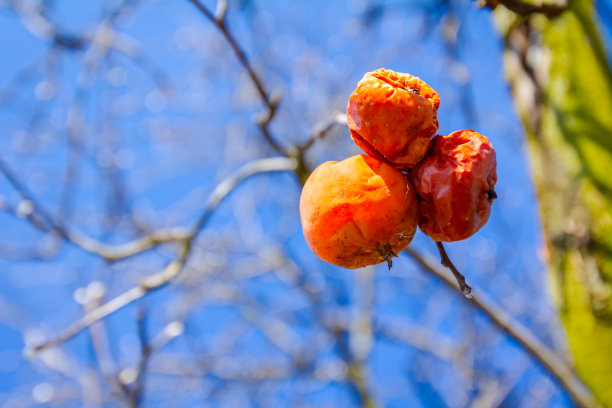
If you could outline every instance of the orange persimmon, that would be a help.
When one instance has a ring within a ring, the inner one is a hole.
[[[407,73],[401,73],[386,69],[379,69],[365,74],[350,97],[347,109],[347,119],[352,139],[364,152],[387,162],[400,169],[409,169],[416,165],[427,153],[431,139],[438,130],[437,110],[440,102],[438,94],[422,80]]]
[[[356,268],[387,261],[391,267],[391,258],[408,245],[414,236],[417,224],[418,201],[410,181],[403,173],[382,161],[362,153],[339,162],[332,161],[321,164],[310,176],[304,185],[300,200],[300,213],[304,235],[309,246],[318,257],[330,263],[347,268]]]
[[[438,135],[432,140],[432,144],[427,156],[412,170],[411,178],[419,199],[419,227],[421,231],[436,241],[451,242],[468,238],[478,231],[488,221],[493,200],[497,197],[494,188],[497,181],[495,150],[489,140],[484,136],[472,130],[460,130],[445,136]]]

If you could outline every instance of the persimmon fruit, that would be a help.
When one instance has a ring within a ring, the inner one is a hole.
[[[438,94],[428,85],[418,77],[382,68],[365,74],[349,98],[347,109],[347,121],[352,139],[360,148],[370,155],[387,162],[400,169],[409,169],[416,165],[427,153],[431,139],[436,133],[438,129],[437,111],[440,101]]]
[[[411,178],[419,199],[419,219],[418,224],[421,231],[436,241],[452,242],[465,239],[471,236],[484,226],[490,215],[492,202],[497,196],[494,188],[497,180],[495,151],[490,141],[484,136],[472,130],[458,130],[446,136],[439,135],[433,138],[430,150],[427,155],[411,172]]]
[[[384,162],[366,154],[351,157],[339,162],[332,161],[324,163],[315,169],[304,185],[300,200],[300,213],[304,235],[309,246],[318,257],[332,264],[351,269],[379,263],[387,261],[390,268],[392,258],[409,244],[416,232],[418,213],[418,200],[410,181],[403,173]]]

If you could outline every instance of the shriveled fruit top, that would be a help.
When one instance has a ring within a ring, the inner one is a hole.
[[[486,137],[472,130],[460,130],[445,136],[438,135],[432,141],[431,147],[426,158],[413,169],[411,177],[419,198],[419,228],[434,240],[451,242],[468,238],[484,226],[489,217],[492,201],[497,197],[494,188],[497,181],[496,164],[496,155],[492,145]]]
[[[409,169],[418,163],[425,155],[430,144],[430,140],[435,134],[438,128],[437,111],[440,101],[438,94],[422,80],[409,74],[401,73],[386,69],[380,69],[365,74],[350,97],[347,109],[347,119],[352,138],[365,152],[387,162],[400,169]]]
[[[391,166],[375,158],[364,154],[351,157],[339,162],[326,162],[319,166],[311,175],[304,186],[300,201],[300,213],[304,235],[309,246],[318,257],[332,264],[348,268],[356,268],[388,261],[409,244],[416,230],[418,205],[416,195],[410,182],[405,175]]]
[[[364,74],[365,75],[362,81],[371,76],[396,88],[404,89],[414,94],[422,96],[429,101],[436,110],[439,108],[440,100],[439,95],[427,84],[419,78],[406,73],[401,73],[391,70],[383,68]]]

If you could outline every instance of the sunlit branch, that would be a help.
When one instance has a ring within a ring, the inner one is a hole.
[[[115,362],[112,354],[110,351],[108,341],[109,339],[107,330],[103,322],[98,322],[89,327],[91,346],[95,355],[100,372],[105,379],[113,394],[118,398],[124,399],[126,396],[118,381],[116,379],[114,374],[115,368]],[[80,296],[75,296],[75,300],[82,305],[84,314],[100,306],[105,294],[104,286],[99,282],[92,282],[86,288],[82,288]]]
[[[130,407],[137,408],[141,406],[145,393],[145,387],[146,377],[149,371],[150,360],[152,356],[160,351],[173,340],[184,333],[184,323],[177,321],[173,321],[167,324],[154,338],[150,339],[146,322],[146,313],[143,308],[137,315],[138,335],[140,343],[141,353],[136,369],[135,378],[128,378],[128,380],[134,379],[133,385],[125,384],[126,389],[128,390]]]
[[[34,354],[48,348],[56,346],[71,338],[96,322],[119,310],[129,304],[143,297],[148,293],[166,286],[176,278],[182,271],[189,257],[193,242],[205,225],[214,211],[225,197],[229,195],[241,182],[253,175],[265,173],[285,171],[294,171],[297,165],[296,160],[287,158],[267,158],[254,161],[245,165],[234,174],[221,182],[213,191],[209,197],[201,215],[190,231],[187,237],[180,241],[180,246],[177,257],[159,272],[142,279],[139,285],[132,288],[88,313],[53,339],[34,346],[25,352]]]
[[[227,0],[217,0],[217,3],[215,11],[214,16],[217,21],[224,21],[227,11],[228,6],[227,4]]]
[[[322,139],[336,126],[347,126],[347,121],[346,114],[339,112],[335,112],[332,116],[325,120],[315,125],[311,133],[309,138],[304,142],[302,144],[298,145],[298,149],[302,150],[306,150],[310,148],[315,142]]]
[[[206,16],[222,34],[230,46],[243,67],[247,72],[259,95],[262,102],[265,106],[266,110],[261,116],[258,121],[261,131],[269,145],[282,155],[288,156],[288,152],[274,139],[269,129],[269,124],[275,116],[280,99],[278,96],[271,96],[266,90],[260,77],[255,71],[244,52],[228,29],[225,20],[226,6],[220,6],[222,12],[217,9],[219,16],[217,17],[198,0],[189,0],[192,4]]]
[[[350,335],[346,329],[336,328],[334,332],[336,338],[340,356],[347,363],[347,375],[349,382],[354,389],[360,401],[360,406],[367,408],[376,408],[377,406],[366,381],[366,371],[362,362],[354,358],[349,348],[348,339]]]
[[[595,399],[571,368],[564,360],[549,348],[524,326],[498,305],[482,291],[477,291],[471,300],[463,297],[467,303],[476,307],[487,315],[492,321],[497,326],[513,338],[560,383],[576,403],[583,407],[598,407]],[[461,293],[457,282],[443,269],[413,249],[409,247],[404,251],[411,256],[424,270],[440,279],[448,286]]]
[[[137,408],[140,404],[145,392],[145,386],[147,370],[150,358],[152,354],[152,350],[148,333],[147,320],[147,314],[144,308],[138,311],[137,317],[138,335],[140,346],[140,357],[137,368],[136,378],[132,387],[129,392],[130,398],[129,403],[131,408]],[[128,384],[124,385],[127,387]]]
[[[59,217],[53,217],[38,201],[30,192],[14,171],[0,158],[0,171],[23,199],[23,207],[28,209],[20,211],[19,208],[10,211],[16,215],[24,217],[36,228],[46,233],[54,233],[69,242],[86,251],[111,261],[126,258],[148,249],[159,243],[184,239],[189,235],[189,231],[181,229],[167,229],[154,232],[149,235],[121,245],[109,245],[98,241],[76,231],[72,231],[65,227]]]
[[[349,349],[348,340],[351,334],[349,330],[349,323],[330,320],[323,310],[323,301],[320,292],[310,289],[305,280],[306,274],[304,269],[298,266],[295,260],[291,260],[295,264],[295,268],[291,268],[294,282],[307,298],[311,301],[316,319],[329,334],[333,337],[338,349],[338,354],[347,367],[346,379],[360,401],[360,405],[367,408],[375,408],[376,404],[372,392],[369,388],[366,377],[366,371],[363,361],[355,358]],[[288,257],[286,257],[286,263],[290,262]]]
[[[202,228],[220,201],[240,183],[246,178],[257,173],[274,171],[293,170],[297,167],[296,160],[287,158],[267,158],[246,164],[236,174],[229,177],[220,183],[210,195],[204,211],[195,225],[191,228],[183,227],[166,228],[153,231],[147,235],[124,244],[112,245],[100,242],[83,234],[66,228],[57,217],[52,217],[42,205],[38,202],[12,170],[0,158],[0,170],[22,197],[31,204],[31,212],[27,214],[27,219],[36,227],[45,232],[53,231],[63,238],[80,248],[88,252],[99,256],[109,261],[114,261],[131,257],[163,243],[184,241],[190,239],[196,231]]]

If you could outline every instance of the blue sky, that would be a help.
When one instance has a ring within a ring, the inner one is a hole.
[[[220,35],[188,1],[137,2],[114,26],[127,53],[115,50],[88,72],[83,58],[96,58],[95,50],[68,52],[49,60],[45,70],[38,65],[7,95],[13,77],[50,54],[49,43],[34,36],[5,4],[0,13],[0,155],[51,213],[59,212],[70,140],[81,146],[70,194],[72,204],[66,222],[77,230],[115,244],[139,236],[139,229],[189,225],[216,184],[247,161],[276,155],[265,143],[254,122],[261,108],[246,75]],[[384,407],[458,405],[477,396],[487,378],[495,378],[506,389],[505,406],[572,406],[565,393],[516,344],[405,256],[398,259],[389,273],[384,266],[354,272],[331,266],[313,256],[302,238],[297,210],[300,188],[292,174],[280,174],[250,179],[223,202],[199,240],[197,261],[214,276],[200,289],[196,266],[184,281],[156,292],[105,320],[109,352],[119,371],[134,364],[139,353],[135,313],[146,309],[149,332],[161,334],[169,322],[182,321],[186,331],[163,350],[172,358],[195,360],[201,355],[241,361],[247,367],[287,359],[256,324],[247,327],[231,349],[218,351],[220,338],[242,324],[242,300],[224,298],[227,289],[238,287],[260,322],[275,319],[288,322],[300,342],[316,344],[325,335],[316,320],[316,308],[274,269],[274,254],[281,253],[308,272],[305,280],[321,290],[324,310],[331,316],[346,316],[353,325],[363,313],[381,321],[418,328],[465,350],[463,357],[475,373],[471,378],[447,361],[418,348],[375,337],[365,361],[371,388]],[[270,128],[285,147],[306,139],[315,125],[344,110],[351,91],[363,73],[383,66],[422,77],[441,95],[439,134],[470,127],[490,137],[498,154],[498,195],[489,223],[471,239],[447,245],[450,256],[477,290],[483,290],[554,349],[563,348],[563,337],[547,292],[540,225],[523,134],[502,69],[502,44],[489,12],[467,2],[451,3],[459,24],[456,49],[444,44],[442,34],[447,8],[437,2],[229,1],[228,23],[270,92],[280,92],[282,104]],[[104,284],[106,300],[121,293],[168,262],[173,252],[170,246],[110,265],[66,243],[50,260],[18,259],[21,249],[45,246],[52,241],[22,219],[0,212],[0,407],[18,407],[18,397],[28,406],[49,402],[79,389],[79,383],[49,359],[25,360],[20,356],[26,339],[50,338],[83,314],[74,293],[94,281]],[[357,406],[357,398],[343,382],[296,374],[257,386],[225,380],[208,372],[192,391],[191,382],[159,374],[148,377],[146,406],[255,406],[296,406],[296,397],[306,405]],[[68,34],[91,32],[117,2],[56,0],[47,18]],[[307,152],[311,166],[360,153],[341,126]],[[86,331],[62,345],[57,360],[97,373],[100,363]],[[327,346],[316,349],[316,362],[330,373],[338,362],[338,348]],[[22,197],[0,176],[0,198],[18,208]],[[434,243],[419,232],[411,245],[433,257]],[[76,102],[80,119],[74,141],[67,129]],[[58,406],[79,406],[79,397],[67,397]],[[375,12],[368,14],[368,4],[386,5]],[[102,405],[114,406],[111,398]]]

